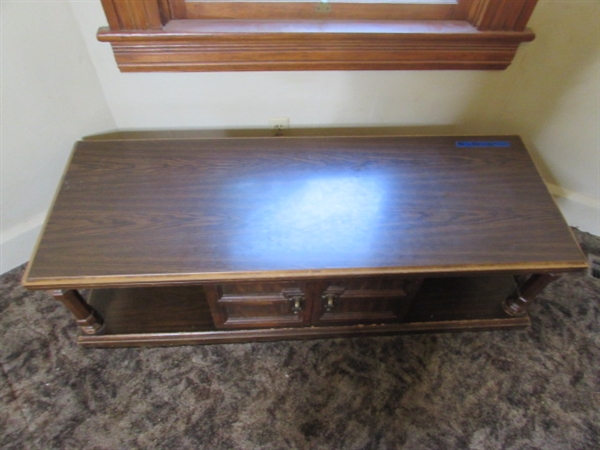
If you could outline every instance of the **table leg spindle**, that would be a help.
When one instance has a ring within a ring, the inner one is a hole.
[[[77,323],[84,334],[93,335],[102,333],[104,322],[101,316],[89,305],[78,291],[73,289],[68,290],[56,290],[53,292],[53,296],[64,304],[73,314],[76,317]]]
[[[560,276],[557,274],[533,274],[510,296],[504,300],[502,305],[505,312],[511,316],[517,316],[524,315],[527,311],[527,307],[538,294],[552,281]]]

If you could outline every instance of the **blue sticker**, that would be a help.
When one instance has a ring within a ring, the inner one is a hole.
[[[502,147],[504,148],[512,146],[509,141],[456,141],[456,147],[461,148],[472,148],[495,147]]]

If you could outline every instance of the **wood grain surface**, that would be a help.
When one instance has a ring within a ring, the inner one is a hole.
[[[585,260],[519,137],[361,137],[84,141],[77,144],[36,251],[23,281],[28,288],[104,287],[170,285],[221,281],[302,279],[393,274],[453,274],[575,271],[585,267]],[[509,147],[457,148],[456,141],[509,141]]]

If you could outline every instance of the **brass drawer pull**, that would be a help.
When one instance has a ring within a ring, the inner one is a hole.
[[[338,295],[329,293],[325,293],[322,295],[322,299],[326,302],[325,303],[324,307],[325,311],[329,312],[333,310],[335,306],[335,301],[337,297],[340,297]]]
[[[327,312],[331,312],[335,308],[336,304],[344,292],[344,288],[331,287],[325,291],[321,296],[325,303],[324,306],[324,310]]]
[[[302,310],[304,305],[305,297],[303,293],[283,293],[284,297],[292,304],[291,311],[295,314],[299,314]]]

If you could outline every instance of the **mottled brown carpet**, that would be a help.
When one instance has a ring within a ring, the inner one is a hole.
[[[69,313],[46,293],[25,291],[19,284],[23,268],[18,268],[1,277],[0,322],[0,448],[5,449],[491,449],[599,449],[600,441],[600,281],[580,274],[562,276],[542,293],[531,310],[532,327],[528,330],[341,339],[185,347],[132,349],[82,349],[75,344],[77,329]],[[600,238],[578,232],[583,247],[600,254]]]

